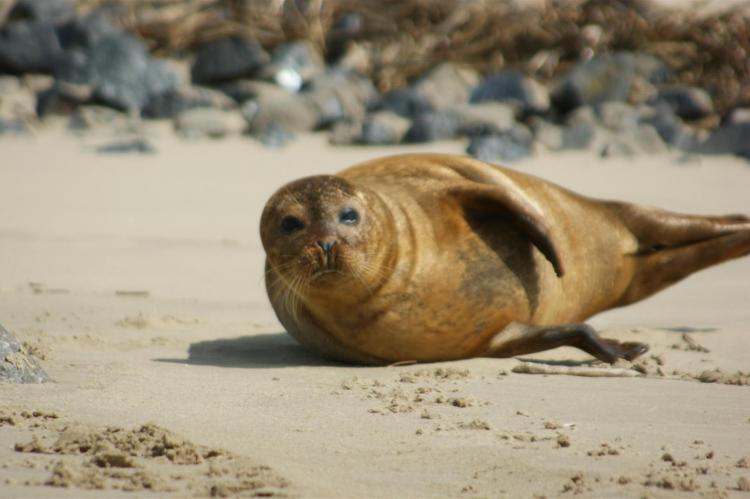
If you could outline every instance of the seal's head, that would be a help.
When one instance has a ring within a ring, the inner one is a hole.
[[[267,266],[276,278],[267,285],[291,289],[295,295],[313,296],[321,293],[330,299],[334,295],[341,299],[354,298],[359,294],[353,290],[368,291],[382,274],[382,243],[378,244],[383,228],[383,211],[380,202],[372,192],[357,188],[342,178],[328,175],[322,175],[300,179],[284,186],[271,197],[264,208],[261,220],[261,238],[267,257]]]

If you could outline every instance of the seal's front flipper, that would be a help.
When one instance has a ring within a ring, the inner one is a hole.
[[[620,342],[616,340],[601,338],[593,328],[584,323],[553,326],[534,326],[517,323],[511,323],[491,340],[484,355],[494,357],[509,357],[540,352],[563,346],[571,346],[582,350],[602,361],[612,363],[621,358],[628,360],[632,360],[648,351],[648,345],[636,342]]]

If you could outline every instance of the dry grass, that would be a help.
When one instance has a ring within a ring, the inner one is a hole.
[[[287,40],[309,39],[330,58],[338,57],[349,45],[357,44],[368,57],[367,71],[381,91],[398,88],[441,61],[455,61],[489,72],[508,67],[518,68],[544,81],[549,81],[563,72],[583,54],[615,50],[641,50],[660,56],[673,69],[679,81],[704,87],[712,93],[720,114],[738,104],[750,104],[750,15],[744,9],[700,17],[688,11],[665,14],[653,8],[645,1],[613,0],[549,1],[542,10],[520,9],[503,0],[470,0],[460,1],[424,0],[141,0],[122,2],[124,27],[144,37],[157,52],[186,49],[227,36],[250,37],[269,49]],[[337,28],[336,21],[347,15],[359,17],[359,29],[349,32]],[[99,4],[102,0],[82,0],[84,8]]]

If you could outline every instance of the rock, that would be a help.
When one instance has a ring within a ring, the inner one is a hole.
[[[420,114],[433,111],[433,107],[426,97],[410,87],[388,92],[383,95],[371,106],[373,110],[384,110],[391,111],[399,115],[410,119],[415,117]]]
[[[601,54],[587,61],[577,64],[563,79],[552,94],[552,101],[557,110],[564,114],[582,105],[592,105],[610,101],[626,101],[630,93],[632,84],[635,74],[635,63],[633,55],[627,52]]]
[[[632,53],[635,72],[637,76],[642,78],[649,83],[654,84],[663,84],[668,83],[674,79],[674,74],[667,64],[661,59],[651,54],[640,52]]]
[[[541,120],[534,125],[534,132],[535,140],[552,151],[587,149],[593,142],[595,137],[595,127],[585,123],[561,126],[542,120]]]
[[[18,78],[10,76],[0,76],[0,119],[11,121],[27,122],[36,120],[36,97],[30,89],[22,85]]]
[[[736,108],[731,111],[728,115],[726,120],[726,124],[732,125],[736,125],[742,123],[746,123],[750,122],[750,108]]]
[[[510,104],[497,102],[485,102],[478,104],[466,104],[452,108],[451,111],[456,114],[457,122],[458,134],[466,136],[487,135],[496,132],[500,132],[509,130],[516,124],[514,107]]]
[[[276,98],[285,98],[290,95],[290,92],[272,83],[264,81],[247,79],[239,79],[216,86],[216,88],[231,98],[236,102],[241,104],[249,100]]]
[[[239,111],[224,110],[207,107],[184,110],[178,114],[175,119],[175,129],[183,136],[189,138],[199,138],[206,137],[217,138],[232,134],[239,134],[243,132],[247,126],[247,122]]]
[[[638,126],[639,118],[639,114],[635,108],[624,102],[614,101],[600,103],[594,107],[595,111],[600,123],[606,128],[614,131],[635,130]]]
[[[322,57],[309,41],[301,40],[277,46],[271,54],[271,62],[262,69],[260,74],[266,79],[273,81],[281,87],[291,92],[297,92],[301,90],[304,84],[325,72],[325,64]]]
[[[50,114],[57,114],[66,116],[73,112],[80,105],[85,104],[93,99],[93,86],[86,84],[78,84],[57,80],[50,89],[41,91],[37,96],[37,113],[40,117],[44,117]]]
[[[142,111],[142,117],[154,119],[173,118],[178,114],[189,109],[209,107],[226,110],[238,107],[234,100],[222,92],[211,88],[188,85],[175,88],[163,93],[150,96]]]
[[[734,154],[750,160],[750,122],[740,122],[738,123],[728,123],[715,130],[703,142],[697,142],[690,148],[690,152],[694,152],[702,154]]]
[[[60,24],[74,18],[76,14],[74,7],[68,0],[18,0],[9,11],[7,21],[26,20],[47,22],[53,24]]]
[[[480,78],[478,73],[474,70],[451,63],[443,63],[430,70],[417,80],[411,87],[413,91],[420,96],[420,100],[428,105],[430,109],[438,110],[466,104],[469,100],[472,90],[478,83]]]
[[[18,74],[36,72],[47,73],[52,72],[63,53],[54,25],[48,22],[32,21],[19,21],[6,24],[0,28],[0,72]]]
[[[531,155],[532,136],[528,130],[519,125],[511,130],[506,132],[482,136],[473,137],[467,149],[467,153],[482,161],[493,163],[515,162]]]
[[[457,134],[458,128],[458,119],[455,112],[448,110],[436,110],[418,114],[413,120],[411,126],[404,137],[404,141],[410,143],[421,143],[454,138]]]
[[[603,145],[600,151],[601,157],[630,157],[642,154],[662,154],[668,152],[668,148],[654,127],[650,125],[641,125],[634,129],[623,131],[611,136]]]
[[[195,61],[191,69],[192,82],[199,84],[214,84],[238,78],[254,76],[269,60],[269,56],[255,40],[247,40],[232,37],[219,40],[205,45],[198,50]]]
[[[655,99],[659,102],[663,102],[670,106],[674,111],[676,115],[685,120],[695,120],[703,118],[714,113],[714,109],[713,102],[710,95],[705,90],[695,87],[679,85],[673,87],[661,89]]]
[[[93,99],[119,109],[133,111],[140,111],[152,96],[166,93],[175,88],[178,82],[175,74],[161,61],[152,59],[142,43],[128,34],[117,32],[103,36],[94,46],[69,47],[55,72],[56,76],[60,81],[78,84],[86,84],[92,87]]]
[[[318,111],[317,128],[325,128],[338,121],[346,119],[359,120],[363,119],[370,102],[377,98],[377,91],[369,79],[351,72],[332,70],[313,79],[303,93],[308,100],[312,101]]]
[[[390,111],[377,111],[367,116],[362,123],[359,142],[363,144],[372,145],[397,144],[401,142],[405,136],[411,125],[411,121]]]
[[[487,77],[472,91],[470,101],[474,103],[489,101],[511,102],[516,104],[523,115],[547,113],[550,106],[550,97],[546,88],[535,80],[524,76],[516,71],[504,71]]]
[[[26,134],[29,130],[27,123],[21,120],[17,119],[8,119],[0,117],[0,135],[9,134],[19,135]]]
[[[241,107],[241,111],[249,125],[249,131],[255,135],[277,127],[290,131],[310,131],[314,129],[318,120],[318,110],[313,102],[297,94],[290,94],[282,91],[282,94],[269,93],[244,103]]]
[[[0,382],[21,383],[38,383],[50,381],[49,377],[34,357],[26,351],[18,340],[0,324]]]
[[[288,130],[278,125],[271,125],[261,132],[256,134],[257,137],[260,142],[269,147],[278,148],[285,146],[294,139],[294,134]]]
[[[332,145],[351,145],[361,143],[362,131],[363,122],[355,120],[343,120],[337,122],[332,126],[331,133],[329,137],[329,143]]]
[[[96,47],[100,42],[106,38],[117,35],[120,31],[111,24],[104,13],[97,11],[84,17],[76,18],[57,27],[57,35],[60,43],[64,50],[77,48],[80,49],[90,49]]]
[[[83,105],[78,107],[72,112],[68,124],[68,128],[75,131],[97,130],[103,127],[113,128],[121,130],[126,130],[130,123],[127,115],[114,109],[108,107],[95,105]]]
[[[96,151],[99,153],[108,154],[129,154],[133,153],[146,154],[154,154],[158,151],[151,143],[144,139],[139,137],[130,139],[120,140],[97,147]]]
[[[657,132],[665,143],[675,148],[682,150],[691,150],[695,145],[697,139],[694,132],[684,124],[680,118],[675,114],[672,108],[664,103],[657,103],[655,107],[645,107],[640,110],[640,115],[639,122],[642,124],[651,125]]]

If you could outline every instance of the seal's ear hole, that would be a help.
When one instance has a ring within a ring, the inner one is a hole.
[[[344,208],[339,214],[339,222],[348,225],[355,225],[359,222],[360,216],[357,210],[353,208]]]
[[[293,216],[289,215],[282,218],[280,225],[280,229],[283,234],[288,235],[293,233],[304,228],[304,224],[301,220]]]

